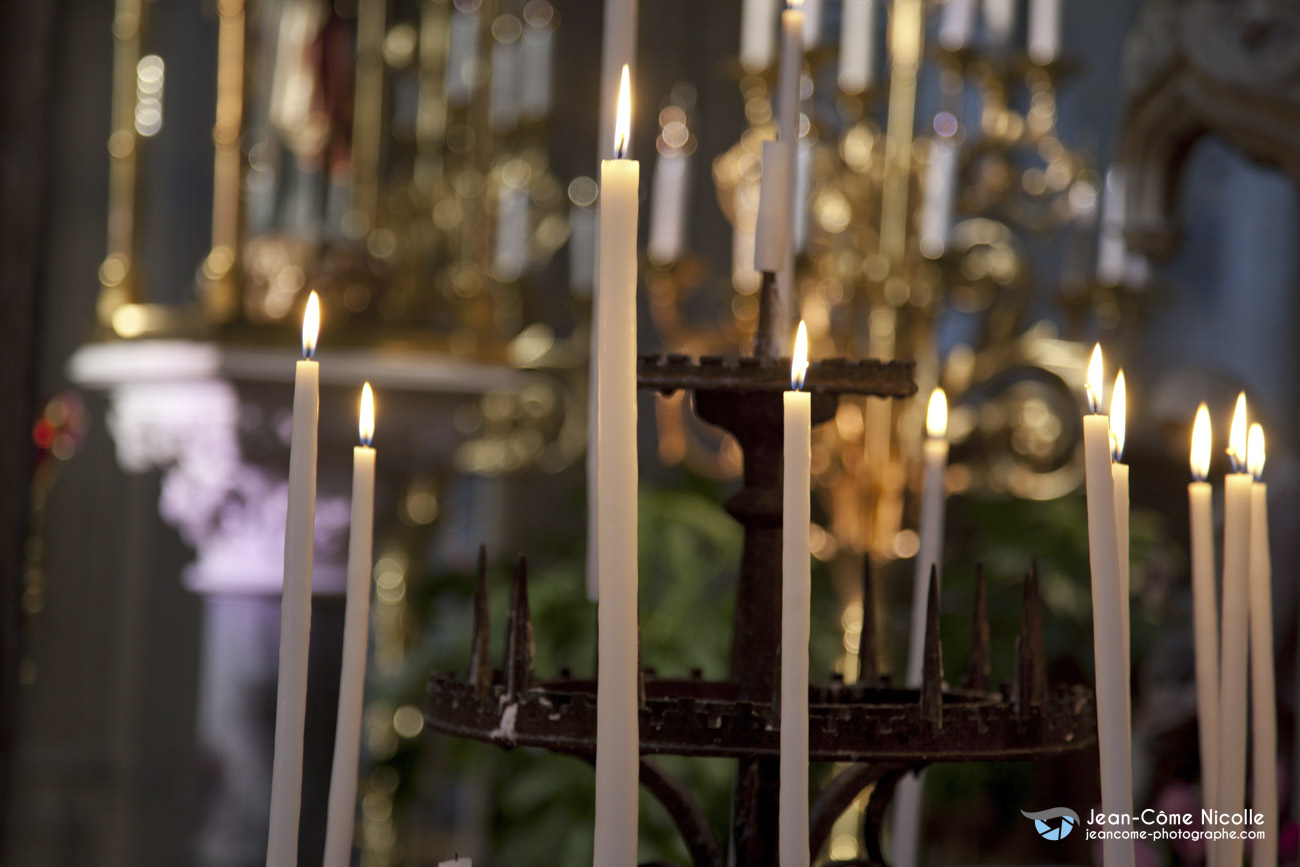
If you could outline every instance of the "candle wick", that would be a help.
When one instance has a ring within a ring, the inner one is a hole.
[[[1243,472],[1243,469],[1241,461],[1235,450],[1231,446],[1225,450],[1229,458],[1232,469],[1234,473],[1239,473]]]
[[[1098,402],[1095,393],[1092,388],[1090,383],[1085,383],[1085,390],[1090,414],[1097,414],[1099,411]]]

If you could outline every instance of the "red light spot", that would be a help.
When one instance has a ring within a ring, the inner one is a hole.
[[[35,424],[33,430],[33,441],[40,449],[48,449],[51,445],[57,434],[57,430],[53,424],[43,418]]]

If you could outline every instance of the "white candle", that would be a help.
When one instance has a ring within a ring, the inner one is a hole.
[[[1114,165],[1107,171],[1102,198],[1098,243],[1096,273],[1098,282],[1106,286],[1116,286],[1123,277],[1126,254],[1126,244],[1123,234],[1125,223],[1125,188],[1124,171],[1122,165]]]
[[[953,136],[936,135],[930,139],[929,159],[926,168],[922,193],[919,241],[920,250],[927,258],[938,258],[945,250],[953,219],[956,192],[958,144]]]
[[[943,540],[946,504],[946,490],[945,479],[949,448],[947,437],[947,408],[946,395],[940,387],[932,392],[928,405],[926,424],[927,437],[923,445],[923,481],[919,530],[920,544],[915,562],[913,595],[905,685],[910,688],[920,687],[924,655],[924,638],[926,626],[929,581],[932,566],[937,568],[942,576]]]
[[[653,183],[647,245],[647,255],[651,261],[661,265],[677,261],[685,246],[686,226],[689,201],[689,188],[691,156],[675,149],[666,154],[662,153],[657,157]]]
[[[615,124],[610,114],[618,105],[621,69],[635,65],[637,30],[638,0],[604,0],[602,66],[599,141],[598,152],[602,160],[616,158],[618,154],[618,144],[615,139]],[[623,153],[629,149],[624,145]]]
[[[520,62],[522,26],[517,18],[511,15],[502,15],[493,23],[492,34],[495,40],[490,53],[489,105],[488,114],[490,128],[496,132],[508,132],[514,129],[518,122],[520,106],[520,91],[522,80],[520,73]]]
[[[844,0],[842,16],[838,80],[838,85],[844,93],[852,95],[860,94],[873,84],[874,74],[876,39],[875,33],[876,15],[875,0]]]
[[[468,12],[456,7],[452,13],[450,23],[450,35],[447,42],[446,98],[449,104],[455,106],[464,106],[468,104],[477,87],[479,77],[477,73],[478,64],[480,17],[477,9]]]
[[[805,49],[815,48],[820,42],[822,23],[823,0],[802,0],[802,4],[804,16],[802,35]]]
[[[1249,607],[1250,513],[1252,479],[1245,464],[1247,452],[1247,407],[1244,393],[1239,396],[1231,427],[1229,450],[1237,469],[1225,478],[1224,559],[1223,569],[1220,689],[1220,737],[1218,763],[1218,792],[1214,808],[1222,814],[1238,813],[1243,809],[1246,767],[1246,744]],[[1240,838],[1218,841],[1216,863],[1225,867],[1242,861],[1242,842]]]
[[[1016,23],[1016,5],[1015,0],[983,0],[983,12],[986,36],[990,44],[997,48],[1005,48],[1009,46]]]
[[[1094,350],[1088,371],[1090,413],[1083,418],[1089,541],[1094,627],[1094,647],[1102,803],[1103,813],[1125,816],[1132,814],[1131,767],[1126,743],[1129,728],[1125,687],[1119,569],[1114,508],[1109,419],[1100,412],[1103,396],[1101,351],[1099,346]],[[1110,867],[1133,867],[1134,855],[1132,840],[1104,839],[1103,860]]]
[[[809,746],[808,733],[810,602],[810,572],[811,394],[802,391],[807,369],[807,336],[805,323],[800,322],[795,340],[791,373],[791,390],[784,392],[784,440],[782,584],[779,828],[779,867],[808,867],[810,860],[808,797]]]
[[[1212,487],[1205,480],[1208,476],[1212,446],[1212,430],[1207,407],[1203,402],[1198,409],[1193,428],[1190,463],[1193,479],[1188,488],[1190,521],[1195,663],[1203,807],[1213,809],[1217,788],[1219,724],[1218,629],[1215,553],[1212,510]]]
[[[372,565],[374,497],[376,452],[371,446],[374,430],[374,407],[371,386],[366,382],[362,391],[359,423],[360,445],[354,448],[353,475],[343,650],[335,744],[328,804],[324,867],[346,867],[350,864],[356,809],[356,794],[367,652]]]
[[[296,366],[285,535],[284,563],[269,836],[266,867],[296,867],[302,780],[302,760],[306,702],[312,582],[319,403],[319,365],[313,360],[320,322],[319,301],[315,292],[310,293],[304,315],[302,344],[304,357]]]
[[[977,0],[947,0],[943,7],[938,33],[938,42],[943,49],[954,51],[962,49],[969,43],[974,31]]]
[[[639,779],[637,503],[638,477],[636,383],[636,346],[637,232],[639,163],[625,158],[630,124],[630,88],[628,68],[624,66],[619,94],[615,159],[601,162],[601,183],[598,327],[597,488],[600,517],[597,524],[598,622],[598,669],[595,831],[594,864],[598,867],[636,864]]]
[[[1276,867],[1278,859],[1278,822],[1277,743],[1272,620],[1271,571],[1267,509],[1267,485],[1260,481],[1265,461],[1265,441],[1261,425],[1251,424],[1248,440],[1248,465],[1254,481],[1251,491],[1249,580],[1250,584],[1250,629],[1251,717],[1253,727],[1252,808],[1262,816],[1263,824],[1254,827],[1262,833],[1253,843],[1251,862],[1254,867]]]
[[[457,857],[451,860],[439,862],[438,867],[472,867],[472,860],[468,857]]]
[[[790,186],[788,173],[794,161],[789,158],[790,145],[784,141],[767,140],[762,144],[762,166],[753,259],[755,270],[775,274],[783,267],[787,249],[790,245],[791,227],[789,201]],[[780,345],[774,340],[772,345]]]
[[[1027,48],[1031,61],[1040,64],[1046,64],[1055,60],[1060,48],[1061,32],[1061,0],[1029,0],[1027,23],[1028,36]]]
[[[797,185],[797,148],[800,113],[800,84],[803,72],[804,52],[803,38],[804,16],[801,6],[802,0],[791,0],[791,5],[781,13],[782,44],[777,97],[778,138],[790,146],[783,152],[788,163],[785,176],[787,187],[785,202],[793,204]],[[794,254],[794,234],[795,208],[790,207],[785,217],[791,222],[790,235],[781,268],[777,271],[776,300],[771,321],[773,345],[779,355],[788,349],[792,322],[799,307],[795,289]]]
[[[742,12],[742,22],[740,52],[740,62],[746,73],[758,73],[767,69],[771,64],[775,43],[775,20],[776,0],[745,0]]]
[[[519,114],[526,120],[535,121],[546,117],[551,109],[554,42],[554,10],[548,4],[530,5],[525,10],[525,25],[521,55],[521,79],[519,99]]]
[[[1112,395],[1109,419],[1112,456],[1112,479],[1117,536],[1117,556],[1119,573],[1125,688],[1125,696],[1130,706],[1130,711],[1126,714],[1129,724],[1128,742],[1131,750],[1131,676],[1130,579],[1130,510],[1129,467],[1121,462],[1125,438],[1126,420],[1126,384],[1122,368],[1117,375]]]
[[[943,539],[946,505],[946,471],[949,448],[947,437],[947,405],[945,392],[937,387],[932,393],[927,410],[926,429],[927,437],[923,445],[923,479],[919,533],[920,543],[915,563],[913,595],[905,685],[912,689],[920,686],[924,661],[924,641],[928,611],[929,584],[932,565],[942,575]],[[898,782],[895,793],[892,822],[893,838],[892,863],[897,867],[913,867],[918,863],[920,823],[923,794],[923,779],[921,775],[909,774]]]

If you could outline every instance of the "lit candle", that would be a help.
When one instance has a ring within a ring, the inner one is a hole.
[[[746,73],[758,73],[766,70],[771,63],[774,50],[774,24],[776,0],[745,0],[742,12],[742,22],[740,56],[740,62]]]
[[[307,684],[315,513],[319,400],[319,365],[313,360],[320,323],[319,301],[315,292],[309,294],[303,321],[302,340],[303,359],[296,364],[285,536],[279,658],[267,867],[296,867],[302,780],[302,762]]]
[[[782,587],[779,827],[779,867],[807,867],[810,862],[808,799],[809,742],[808,735],[810,603],[810,571],[811,395],[802,390],[807,369],[807,336],[805,324],[801,321],[795,338],[791,374],[791,390],[784,392],[784,441]]]
[[[1029,0],[1027,23],[1028,36],[1027,48],[1030,59],[1037,64],[1046,64],[1055,60],[1060,48],[1061,32],[1061,0]]]
[[[1204,808],[1213,809],[1217,786],[1219,724],[1218,629],[1215,553],[1212,510],[1212,487],[1207,481],[1212,450],[1212,428],[1207,406],[1203,402],[1198,409],[1193,427],[1190,460],[1193,479],[1188,488],[1189,499],[1195,659],[1199,739],[1202,776],[1202,800]]]
[[[1132,802],[1130,757],[1126,747],[1128,730],[1122,617],[1109,420],[1101,411],[1104,386],[1101,349],[1096,346],[1088,368],[1087,390],[1090,413],[1083,418],[1087,503],[1094,628],[1094,647],[1102,807],[1105,814],[1132,815]],[[1103,861],[1110,867],[1132,867],[1134,856],[1132,840],[1103,839]]]
[[[1243,809],[1246,767],[1247,676],[1248,660],[1251,476],[1247,468],[1247,405],[1243,392],[1238,398],[1231,426],[1228,453],[1235,469],[1225,477],[1224,560],[1223,567],[1220,690],[1220,736],[1218,760],[1218,792],[1214,808],[1222,814],[1238,813]],[[1217,841],[1216,863],[1224,867],[1242,863],[1242,842],[1240,838]]]
[[[915,562],[908,658],[905,685],[911,689],[920,686],[923,666],[929,580],[932,566],[942,575],[943,541],[946,501],[945,477],[949,450],[947,435],[947,397],[941,388],[936,388],[931,395],[927,409],[926,428],[927,437],[923,445],[923,481],[919,530],[919,548]]]
[[[367,382],[362,389],[359,423],[360,444],[354,448],[350,535],[349,539],[343,651],[334,752],[328,804],[324,867],[347,867],[350,863],[356,808],[356,797],[368,636],[372,561],[374,496],[376,451],[371,447],[374,431],[374,405],[371,387]]]
[[[637,234],[639,163],[626,158],[630,126],[630,75],[625,65],[619,92],[615,159],[601,162],[598,302],[597,497],[600,517],[596,527],[597,571],[599,585],[595,851],[596,866],[636,864],[639,779],[637,503],[638,477],[636,382],[636,344]]]
[[[1265,460],[1265,440],[1262,428],[1258,423],[1250,425],[1247,454],[1249,471],[1254,481],[1251,489],[1249,577],[1251,704],[1251,718],[1253,726],[1252,807],[1264,820],[1256,829],[1262,833],[1253,842],[1251,862],[1254,867],[1276,867],[1278,858],[1278,838],[1277,738],[1273,647],[1271,580],[1271,564],[1267,508],[1267,485],[1261,481]]]
[[[932,392],[927,409],[926,428],[927,437],[923,445],[923,478],[919,535],[920,543],[915,563],[914,584],[905,685],[912,689],[921,685],[924,656],[924,641],[928,612],[929,584],[932,565],[942,575],[943,539],[946,505],[946,471],[949,449],[947,437],[947,404],[944,390],[937,388]],[[895,792],[892,823],[893,839],[892,863],[897,867],[915,867],[919,860],[919,840],[924,778],[918,774],[908,774],[898,782]]]
[[[1130,577],[1130,510],[1129,467],[1122,462],[1126,425],[1126,383],[1122,369],[1117,374],[1112,396],[1109,418],[1112,459],[1112,479],[1117,537],[1117,548],[1122,626],[1125,687],[1125,697],[1131,704]],[[1129,740],[1131,744],[1131,711],[1127,714],[1129,725]]]
[[[874,0],[844,0],[841,29],[841,40],[838,76],[838,85],[844,93],[852,95],[860,94],[872,85],[874,79],[876,6]]]

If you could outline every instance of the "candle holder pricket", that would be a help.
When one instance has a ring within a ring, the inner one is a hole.
[[[737,760],[731,839],[737,865],[775,865],[780,724],[776,713],[780,638],[782,391],[788,387],[790,359],[665,356],[642,356],[638,363],[638,387],[663,393],[692,391],[697,416],[735,435],[744,453],[743,486],[726,504],[727,511],[745,527],[733,626],[732,667],[728,680],[660,679],[647,667],[640,674],[640,782],[671,814],[696,867],[721,867],[728,863],[723,847],[689,792],[654,762],[653,755],[710,756]],[[878,829],[898,778],[933,762],[1028,760],[1066,753],[1096,743],[1096,716],[1092,692],[1081,686],[1047,687],[1036,573],[1027,575],[1014,688],[989,689],[987,594],[981,568],[976,596],[970,672],[960,689],[943,685],[936,587],[932,578],[922,681],[919,689],[901,689],[876,674],[874,641],[865,632],[859,647],[863,676],[852,686],[838,678],[810,685],[809,760],[851,764],[820,791],[810,813],[810,845],[814,855],[824,844],[836,819],[869,787],[865,834],[868,859],[883,864]],[[596,682],[563,676],[554,681],[536,682],[532,664],[533,628],[528,603],[526,562],[521,556],[514,571],[503,667],[494,670],[489,655],[486,562],[481,556],[477,580],[472,662],[468,678],[435,671],[428,681],[427,725],[445,734],[513,747],[537,747],[594,761],[596,746]],[[829,359],[809,365],[805,388],[811,393],[814,425],[832,419],[841,394],[899,398],[916,393],[912,363]],[[863,623],[873,623],[872,592],[865,592]]]

